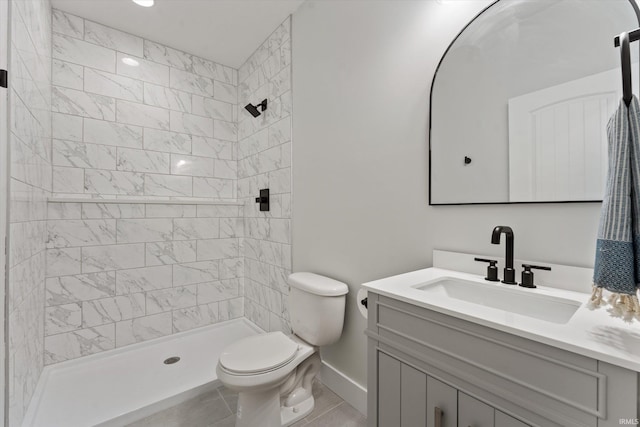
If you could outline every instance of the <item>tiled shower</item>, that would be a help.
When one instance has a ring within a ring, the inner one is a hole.
[[[287,277],[291,269],[291,48],[289,19],[282,23],[237,70],[55,9],[45,0],[11,1],[11,82],[10,87],[11,167],[9,318],[9,425],[20,425],[44,366],[243,316],[266,330],[289,330],[286,307]],[[241,106],[268,98],[270,107],[259,118],[253,118]],[[262,187],[271,189],[271,211],[260,212],[254,199]],[[124,57],[137,62],[137,66],[125,65]]]

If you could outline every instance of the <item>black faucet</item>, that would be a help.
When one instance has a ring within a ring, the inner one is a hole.
[[[510,284],[514,285],[517,284],[515,280],[514,259],[514,233],[510,226],[496,226],[492,232],[491,243],[494,244],[500,244],[500,239],[503,232],[506,236],[506,250],[504,274],[504,279],[501,281],[506,284]]]

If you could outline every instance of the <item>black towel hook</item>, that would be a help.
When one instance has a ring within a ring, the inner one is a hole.
[[[623,99],[626,105],[629,106],[632,98],[632,82],[631,67],[630,44],[629,34],[626,32],[622,32],[619,37],[621,60],[623,95]]]

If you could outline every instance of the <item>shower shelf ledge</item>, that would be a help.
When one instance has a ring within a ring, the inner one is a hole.
[[[89,203],[112,204],[158,204],[181,205],[221,205],[242,206],[245,204],[241,201],[233,200],[217,200],[192,198],[188,199],[161,199],[131,198],[122,199],[114,198],[71,198],[73,197],[55,198],[48,198],[48,203]]]

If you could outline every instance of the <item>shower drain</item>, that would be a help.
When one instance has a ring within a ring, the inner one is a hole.
[[[175,357],[170,357],[164,360],[163,364],[169,365],[177,363],[180,359],[180,357],[174,356]]]

